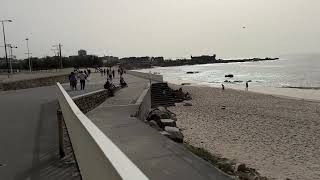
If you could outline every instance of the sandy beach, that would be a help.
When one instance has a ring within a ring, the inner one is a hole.
[[[168,108],[176,114],[178,119],[177,126],[182,129],[185,137],[185,141],[196,147],[201,147],[216,155],[220,155],[225,158],[233,159],[240,163],[246,163],[249,167],[254,168],[264,176],[277,179],[320,179],[320,103],[307,101],[284,98],[256,93],[228,89],[224,91],[218,88],[204,87],[183,86],[183,90],[191,93],[193,106],[188,107],[180,105]],[[181,87],[177,85],[169,85],[175,89]]]

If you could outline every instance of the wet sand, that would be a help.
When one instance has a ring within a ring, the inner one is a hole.
[[[177,122],[178,127],[182,129],[185,136],[185,141],[194,146],[202,147],[214,154],[246,164],[250,167],[256,169],[263,175],[271,178],[282,179],[288,178],[293,179],[320,179],[320,103],[301,100],[297,100],[250,92],[228,89],[224,91],[218,88],[185,86],[182,90],[190,92],[193,98],[192,102],[193,106],[189,107],[179,105],[175,107],[170,107],[170,110],[177,114],[178,121]],[[180,87],[176,85],[170,85],[175,88]]]

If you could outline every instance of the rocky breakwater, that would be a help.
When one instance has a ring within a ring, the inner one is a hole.
[[[176,122],[177,120],[176,115],[164,107],[158,107],[150,110],[147,117],[145,121],[147,123],[152,127],[158,130],[163,135],[168,137],[176,142],[183,143],[183,139],[184,137],[179,128],[177,127]]]

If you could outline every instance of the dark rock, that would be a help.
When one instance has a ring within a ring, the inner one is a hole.
[[[248,169],[247,168],[245,164],[241,163],[237,164],[236,163],[235,170],[238,172],[247,172]]]
[[[185,74],[195,74],[200,72],[198,71],[194,71],[196,72],[190,71],[189,71]]]
[[[160,131],[162,130],[159,126],[157,122],[153,120],[152,119],[149,123],[150,126]]]
[[[181,85],[191,85],[191,83],[181,83]]]
[[[161,119],[161,125],[162,123],[163,127],[168,126],[172,127],[176,127],[176,121],[171,119]]]
[[[170,138],[170,134],[169,133],[165,131],[161,131],[160,134],[161,134],[169,138]]]
[[[149,113],[147,119],[149,121],[153,120],[158,121],[161,119],[161,113],[163,112],[159,111],[161,110],[155,109],[150,112]]]
[[[184,137],[183,135],[178,128],[174,127],[169,127],[167,126],[164,128],[167,133],[169,134],[169,138],[175,141],[176,142],[183,143],[183,139]]]
[[[158,108],[151,110],[148,115],[146,119],[149,121],[151,120],[155,120],[158,124],[160,121],[160,119],[171,119],[176,120],[176,118],[175,114],[168,110],[164,107],[158,107]]]
[[[190,102],[186,102],[185,101],[184,106],[192,106],[192,103]]]
[[[225,77],[233,78],[235,76],[232,74],[229,74],[225,75]]]

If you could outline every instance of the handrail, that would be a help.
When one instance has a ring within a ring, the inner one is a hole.
[[[116,145],[88,118],[84,115],[61,85],[59,82],[57,85],[59,90],[58,97],[59,103],[61,108],[71,141],[80,171],[83,180],[98,180],[102,179],[127,180],[132,179],[143,180],[147,180],[149,179]]]

